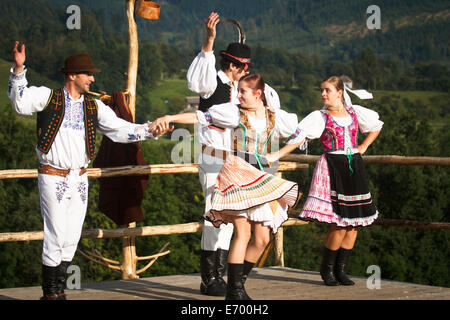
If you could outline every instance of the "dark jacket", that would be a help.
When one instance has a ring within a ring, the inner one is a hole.
[[[143,220],[144,218],[141,205],[149,175],[140,176],[130,176],[103,178],[99,178],[100,189],[99,190],[99,210],[111,219],[118,225],[124,225],[129,223]],[[145,160],[138,142],[124,144],[114,142],[107,137],[103,136],[99,151],[93,163],[94,167],[98,168],[102,168],[131,165],[146,165]],[[132,117],[126,105],[125,97],[122,92],[114,92],[108,105],[114,110],[117,116],[127,121],[132,122]]]

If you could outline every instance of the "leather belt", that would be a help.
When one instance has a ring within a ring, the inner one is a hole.
[[[53,167],[49,165],[45,165],[41,164],[40,165],[38,169],[38,172],[42,174],[46,174],[56,176],[65,177],[70,173],[70,169],[58,169]],[[81,168],[79,174],[80,176],[87,172],[86,168]]]

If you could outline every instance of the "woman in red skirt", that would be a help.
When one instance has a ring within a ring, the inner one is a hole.
[[[235,236],[228,257],[228,281],[226,299],[239,300],[250,299],[244,288],[244,282],[254,264],[259,258],[270,239],[270,228],[274,234],[280,225],[288,219],[287,209],[295,205],[299,196],[298,185],[275,176],[267,171],[270,169],[264,155],[275,147],[274,139],[291,138],[288,142],[295,141],[298,122],[296,115],[277,108],[268,108],[264,93],[264,81],[259,74],[247,74],[240,79],[238,89],[239,105],[227,103],[212,106],[205,112],[187,113],[165,116],[156,120],[153,124],[152,132],[160,134],[173,129],[170,123],[183,123],[187,124],[198,123],[204,126],[213,125],[225,128],[231,128],[232,150],[211,150],[211,155],[224,157],[225,162],[219,174],[213,191],[211,209],[203,216],[217,226],[223,223],[234,223]],[[249,242],[253,233],[253,240]]]

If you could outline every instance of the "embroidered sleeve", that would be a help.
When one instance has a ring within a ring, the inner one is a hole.
[[[298,123],[295,131],[288,142],[285,143],[290,144],[295,144],[305,140],[305,141],[320,138],[325,128],[325,121],[320,111],[314,111]],[[302,144],[299,149],[304,149],[307,144]]]
[[[235,104],[231,103],[224,103],[222,104],[214,105],[205,112],[197,111],[198,120],[200,125],[207,126],[212,124],[216,125],[220,127],[230,128],[234,128],[239,125],[240,115],[239,108]]]
[[[51,93],[51,89],[44,87],[27,87],[28,83],[26,77],[26,73],[27,71],[24,65],[24,70],[18,74],[14,74],[13,70],[14,66],[10,69],[11,73],[8,85],[8,96],[16,112],[23,115],[31,115],[36,112],[42,111],[46,105]]]
[[[126,121],[116,116],[113,110],[107,106],[102,102],[100,100],[96,100],[98,107],[98,124],[99,130],[109,138],[115,142],[124,143],[128,143],[140,141],[148,139],[153,138],[152,134],[148,132],[149,127],[150,123],[142,124],[137,124]]]

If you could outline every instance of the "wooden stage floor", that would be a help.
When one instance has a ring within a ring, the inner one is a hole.
[[[253,269],[246,283],[246,290],[252,299],[259,300],[450,300],[450,288],[423,285],[393,281],[381,279],[381,289],[368,289],[366,277],[350,277],[357,283],[353,286],[326,287],[323,283],[318,272],[306,271],[283,267],[266,267]],[[132,280],[121,280],[90,283],[81,283],[81,290],[66,290],[68,300],[223,300],[223,297],[213,297],[201,295],[199,291],[200,274],[187,274],[179,275],[155,277]],[[0,289],[0,300],[37,300],[42,295],[41,287],[28,287]]]

